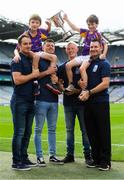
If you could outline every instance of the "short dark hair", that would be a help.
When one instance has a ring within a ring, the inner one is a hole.
[[[25,37],[30,39],[30,37],[28,35],[24,34],[23,34],[19,36],[18,39],[18,44],[21,44],[22,43],[22,39],[25,38]]]
[[[45,45],[47,42],[51,42],[51,43],[55,44],[54,40],[52,39],[46,39],[44,42]]]
[[[40,23],[41,25],[42,21],[41,17],[37,14],[32,14],[29,19],[29,24],[31,20],[38,20]]]
[[[86,21],[88,23],[94,23],[99,24],[99,20],[97,16],[93,14],[89,16]]]
[[[98,42],[101,46],[102,44],[102,43],[101,39],[95,38],[96,39],[92,39],[91,42]]]

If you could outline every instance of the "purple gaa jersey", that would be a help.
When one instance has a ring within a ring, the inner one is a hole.
[[[26,34],[30,36],[32,44],[31,50],[34,52],[37,52],[42,51],[42,41],[46,39],[47,39],[48,33],[48,31],[44,29],[40,28],[37,30],[37,35],[34,37],[33,38],[30,32],[30,29],[24,32],[24,34]],[[19,46],[17,44],[16,48],[19,50]]]
[[[32,44],[32,48],[30,49],[34,52],[37,52],[42,51],[42,40],[43,40],[47,39],[48,33],[48,31],[44,29],[41,28],[37,30],[37,35],[34,37],[31,36],[30,30],[27,31],[27,32],[31,39]]]
[[[96,39],[100,40],[103,45],[105,43],[104,39],[103,39],[101,34],[96,30],[95,32],[91,32],[87,29],[82,29],[81,27],[80,32],[80,36],[84,38],[84,42],[83,40],[84,46],[82,50],[82,55],[85,55],[83,56],[88,55],[89,55],[90,46],[90,42],[94,39]]]

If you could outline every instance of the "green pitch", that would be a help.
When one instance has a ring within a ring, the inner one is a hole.
[[[123,161],[124,161],[124,104],[111,104],[111,121],[112,141],[112,160]],[[13,132],[12,122],[11,115],[9,107],[5,106],[0,106],[0,151],[11,151],[11,143]],[[57,140],[57,155],[60,156],[64,156],[66,153],[66,134],[64,116],[63,107],[61,104],[59,107],[59,114],[57,126],[57,136],[56,134]],[[75,134],[75,153],[76,157],[81,157],[83,156],[83,152],[81,142],[81,135],[78,123],[78,121],[76,121]],[[44,127],[43,134],[42,140],[43,138],[43,151],[46,156],[48,153],[47,133],[47,127],[45,123]],[[34,142],[33,138],[34,134],[34,127],[33,125],[31,141],[30,143],[29,152],[35,154]]]

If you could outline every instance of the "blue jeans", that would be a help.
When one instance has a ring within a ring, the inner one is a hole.
[[[35,134],[34,138],[36,150],[36,153],[37,157],[41,157],[43,156],[42,147],[42,130],[44,125],[45,119],[46,117],[48,129],[48,140],[49,154],[50,156],[54,155],[55,157],[56,153],[56,126],[58,114],[58,103],[51,102],[37,101],[36,100],[35,113]]]
[[[90,155],[91,149],[90,151],[90,146],[86,130],[84,120],[84,106],[64,106],[65,118],[66,123],[66,127],[67,139],[66,138],[67,144],[67,154],[74,155],[74,131],[76,116],[78,117],[80,128],[82,135],[82,144],[84,148],[84,152],[85,156],[86,156]]]
[[[26,159],[28,156],[27,151],[30,139],[30,138],[32,131],[32,127],[34,115],[34,102],[28,102],[24,99],[13,96],[11,100],[11,108],[13,119],[14,134],[13,135],[12,145],[13,163],[17,163],[22,161]]]

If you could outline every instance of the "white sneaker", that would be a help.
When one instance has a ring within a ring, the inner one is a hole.
[[[37,165],[40,167],[46,167],[46,164],[42,156],[41,158],[37,158]]]
[[[111,169],[110,165],[104,164],[100,165],[99,165],[98,169],[101,171],[109,171]]]
[[[50,156],[49,161],[50,163],[62,165],[65,163],[63,161],[58,159],[58,158],[54,156]]]

